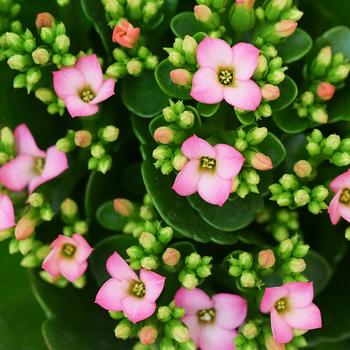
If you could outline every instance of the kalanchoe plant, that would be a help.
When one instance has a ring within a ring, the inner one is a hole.
[[[53,0],[40,4],[11,0],[0,0],[0,220],[0,280],[1,346],[7,350],[81,349],[186,350],[296,350],[307,347],[323,350],[349,349],[349,281],[345,278],[349,261],[346,240],[350,240],[350,135],[348,123],[350,115],[348,76],[350,69],[350,29],[344,25],[325,30],[338,23],[350,24],[344,16],[350,9],[346,2],[275,0]],[[22,269],[29,269],[29,280]]]

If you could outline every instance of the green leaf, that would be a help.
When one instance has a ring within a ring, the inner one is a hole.
[[[317,350],[349,350],[350,348],[350,340],[344,340],[346,341],[334,342],[325,342],[321,344],[317,345]]]
[[[168,98],[159,87],[154,76],[154,73],[150,71],[146,71],[139,77],[128,77],[122,80],[122,99],[127,108],[133,113],[141,117],[150,118],[160,113],[164,107],[166,107],[168,103]]]
[[[258,147],[259,151],[265,154],[271,158],[274,167],[276,167],[285,159],[286,155],[286,150],[284,146],[281,142],[273,133],[269,132],[268,133],[265,139],[260,143]]]
[[[255,123],[256,122],[256,118],[254,112],[249,111],[241,111],[235,110],[235,113],[238,120],[244,125],[250,125]]]
[[[282,57],[284,64],[289,64],[301,59],[311,50],[313,43],[312,39],[308,33],[301,29],[297,28],[293,35],[283,42],[277,46],[278,55]]]
[[[153,140],[149,132],[149,123],[150,119],[142,118],[140,118],[134,114],[131,114],[131,121],[133,130],[138,140],[141,144],[144,144],[152,142]]]
[[[197,109],[199,113],[202,117],[211,117],[218,111],[220,107],[220,103],[216,104],[212,104],[210,105],[201,103],[197,103]]]
[[[115,211],[113,201],[108,201],[100,206],[97,211],[96,213],[96,217],[101,226],[107,229],[114,231],[121,231],[125,225],[127,221],[127,218],[121,215]]]
[[[184,35],[189,35],[193,36],[195,34],[199,32],[206,32],[206,28],[205,27],[201,22],[197,21],[195,17],[193,12],[183,12],[178,14],[174,17],[173,18],[170,24],[171,29],[174,34],[178,37],[183,38],[186,36]]]
[[[165,59],[158,65],[155,71],[155,75],[157,83],[164,93],[173,98],[181,99],[186,100],[192,99],[189,94],[190,90],[190,87],[185,87],[174,84],[171,80],[170,76],[170,72],[177,68],[172,65],[168,59]]]
[[[273,101],[270,102],[271,107],[274,112],[282,110],[286,108],[292,104],[295,100],[298,94],[298,88],[296,84],[293,79],[288,76],[286,76],[283,82],[279,85],[280,91],[280,96],[277,100]]]
[[[341,121],[350,121],[350,106],[349,102],[350,98],[350,91],[348,88],[344,88],[335,94],[334,98],[330,101],[328,105],[329,123],[333,123]]]

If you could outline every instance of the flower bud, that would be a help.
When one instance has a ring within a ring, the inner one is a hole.
[[[69,49],[70,45],[70,41],[69,37],[65,34],[61,34],[56,37],[53,46],[53,48],[57,53],[62,54],[67,53]]]
[[[290,20],[282,20],[275,25],[275,29],[278,35],[282,38],[288,37],[292,35],[295,31],[297,27],[297,22]]]
[[[43,27],[40,31],[40,36],[44,43],[51,45],[54,42],[56,35],[52,28],[47,27]]]
[[[350,154],[347,152],[336,152],[332,155],[331,159],[332,163],[336,164],[335,165],[340,167],[347,166],[350,164]]]
[[[34,232],[39,220],[36,218],[29,212],[18,221],[16,226],[15,229],[15,236],[17,240],[24,240],[31,236]]]
[[[256,16],[253,7],[255,0],[246,0],[244,1],[236,1],[232,6],[229,12],[229,20],[232,27],[235,31],[241,32],[245,32],[251,30],[254,26],[256,22]]]
[[[54,22],[54,18],[50,13],[46,12],[40,12],[42,13],[38,13],[36,17],[35,24],[37,29],[40,29],[44,27],[52,27],[52,26]]]
[[[331,134],[333,135],[329,135],[326,139],[323,147],[322,152],[328,156],[330,156],[335,150],[339,148],[341,141],[341,140],[340,136],[336,134]]]
[[[142,327],[139,334],[140,342],[145,345],[149,345],[154,344],[157,338],[158,334],[157,328],[156,328],[153,326],[146,326]]]
[[[97,143],[92,145],[90,151],[91,151],[91,155],[95,158],[100,159],[105,155],[105,150],[103,146],[101,144]]]
[[[259,330],[256,325],[253,321],[248,321],[248,322],[241,326],[241,333],[244,335],[246,339],[253,339],[257,337],[259,333]]]
[[[279,18],[282,12],[283,12],[287,9],[290,4],[290,0],[271,0],[266,7],[265,11],[265,15],[269,21],[277,21]]]
[[[249,145],[254,146],[259,144],[266,138],[268,131],[269,130],[265,127],[256,127],[249,130],[246,136],[246,140],[248,141]]]
[[[177,115],[178,115],[171,107],[167,107],[165,108],[164,108],[162,112],[163,112],[164,119],[168,122],[173,122],[177,120]]]
[[[171,128],[169,127],[163,126],[156,129],[153,136],[155,141],[162,144],[168,144],[174,141],[175,135],[175,131]]]
[[[190,341],[190,337],[189,335],[188,328],[181,323],[182,322],[175,320],[173,320],[169,322],[170,332],[174,340],[179,343],[184,343]]]
[[[310,176],[312,172],[312,167],[311,163],[305,160],[301,160],[294,164],[294,166],[293,169],[296,175],[301,178],[306,178]]]
[[[62,215],[64,215],[67,219],[72,220],[78,215],[78,206],[76,202],[69,198],[66,198],[61,204],[60,208]]]
[[[188,129],[194,126],[195,120],[195,116],[193,112],[189,111],[184,111],[178,115],[178,124],[181,128],[186,129]]]
[[[128,73],[133,76],[138,76],[142,73],[143,67],[141,62],[136,59],[132,59],[127,63],[126,68]]]
[[[306,270],[306,264],[304,260],[305,259],[292,258],[286,263],[282,265],[282,271],[287,274],[291,273],[295,274],[299,274]]]
[[[27,71],[26,76],[27,83],[28,85],[32,85],[37,84],[40,80],[42,76],[42,74],[40,70],[36,68],[32,68]]]
[[[195,58],[198,45],[197,41],[191,36],[190,35],[186,35],[183,40],[183,44],[182,49],[183,47],[183,51],[186,55],[186,58],[188,58],[187,56],[193,57],[194,59],[194,64],[195,62]]]
[[[134,210],[134,206],[132,202],[126,199],[120,198],[118,198],[113,201],[114,206],[114,210],[119,214],[122,216],[126,217],[130,216],[133,212]]]
[[[266,249],[268,250],[263,250],[259,252],[258,257],[258,262],[260,267],[264,269],[268,269],[274,266],[276,261],[274,253],[271,249]]]
[[[258,58],[258,63],[254,73],[254,79],[258,80],[263,78],[267,72],[268,66],[267,58],[262,54],[260,54]]]
[[[201,278],[206,278],[210,276],[212,274],[211,269],[211,265],[200,265],[196,270],[197,275]]]
[[[301,101],[304,105],[309,106],[313,104],[314,102],[314,95],[311,91],[308,91],[304,92],[301,96]]]
[[[316,143],[315,142],[311,142],[306,145],[306,149],[311,156],[317,155],[320,154],[321,150],[320,146]]]
[[[268,82],[269,82],[274,85],[278,85],[282,83],[284,81],[285,77],[284,69],[282,68],[278,69],[277,69],[268,74],[267,77]]]
[[[169,321],[170,321],[171,317],[171,310],[166,306],[162,306],[158,308],[157,317],[159,320],[165,323]]]
[[[23,47],[24,42],[22,38],[17,34],[10,32],[8,32],[4,34],[5,41],[7,46],[12,50],[17,51],[21,51]]]
[[[192,269],[196,269],[199,265],[201,261],[201,257],[198,253],[194,252],[195,253],[192,253],[185,258],[185,263],[188,268]]]
[[[160,344],[160,350],[177,350],[177,346],[172,339],[168,338],[163,338]]]
[[[11,69],[15,70],[22,71],[32,63],[30,63],[31,59],[30,56],[16,54],[12,56],[7,60],[7,63]]]
[[[243,272],[240,278],[240,283],[243,288],[254,288],[256,284],[256,280],[255,275],[251,272]]]
[[[249,156],[248,158],[248,162],[249,160],[251,166],[255,169],[263,171],[271,170],[273,167],[272,161],[271,158],[259,152],[257,153],[252,152]]]
[[[92,141],[92,135],[89,131],[85,130],[80,130],[76,132],[74,138],[75,145],[82,148],[85,148],[90,146]]]
[[[28,202],[29,205],[35,208],[41,207],[44,203],[44,198],[42,194],[38,193],[32,193],[28,198],[27,202]]]
[[[180,171],[183,167],[188,161],[187,157],[185,157],[182,153],[177,153],[173,159],[172,164],[174,168],[176,171]]]
[[[317,87],[317,94],[320,99],[324,101],[328,101],[332,99],[335,93],[336,89],[337,88],[333,85],[327,82],[321,82]]]
[[[168,226],[168,227],[161,228],[158,233],[158,240],[163,244],[168,244],[171,240],[173,236],[173,230],[172,228]]]
[[[195,17],[198,21],[203,22],[205,23],[210,21],[212,17],[212,12],[210,8],[206,5],[200,4],[202,5],[196,5],[194,8],[194,13]]]
[[[35,97],[45,104],[48,104],[54,101],[54,95],[51,89],[45,88],[41,87],[43,88],[38,88],[35,92]]]
[[[312,190],[311,195],[313,199],[319,202],[322,202],[328,197],[329,193],[328,189],[324,186],[322,185],[318,185]]]
[[[179,278],[184,288],[189,289],[187,290],[192,290],[198,286],[199,282],[194,273],[187,273],[183,271],[182,271],[179,276]]]
[[[36,258],[34,254],[26,254],[28,255],[24,256],[20,263],[21,266],[27,268],[32,268],[37,267],[40,263],[37,258]]]
[[[307,190],[303,189],[298,189],[294,194],[294,201],[297,206],[300,207],[304,206],[309,203],[310,199],[310,196]]]
[[[191,85],[192,81],[192,75],[188,70],[180,68],[173,70],[170,73],[170,77],[172,82],[176,85],[183,86],[187,86]]]
[[[56,147],[58,151],[62,152],[67,153],[73,150],[74,148],[74,144],[70,138],[65,137],[60,139],[56,142]]]
[[[143,232],[139,238],[139,242],[140,244],[146,251],[150,251],[156,242],[156,239],[154,235],[148,232]]]
[[[341,65],[337,67],[332,69],[331,69],[328,75],[328,79],[330,83],[337,84],[341,83],[342,82],[348,77],[350,69],[350,66],[348,65]]]
[[[296,22],[300,20],[302,17],[304,13],[297,8],[295,7],[293,8],[292,8],[283,13],[282,12],[281,19],[288,19]]]
[[[150,271],[153,270],[157,269],[159,264],[157,258],[154,256],[149,256],[151,257],[146,257],[142,258],[141,262],[141,266],[145,269]]]
[[[112,125],[110,125],[100,129],[99,133],[102,140],[106,142],[114,142],[118,139],[119,135],[119,129],[116,127]]]
[[[325,46],[327,47],[322,48],[313,62],[311,66],[311,71],[315,77],[320,77],[325,75],[327,70],[330,66],[332,61],[332,48],[329,46]]]
[[[278,247],[278,249],[277,251],[280,258],[285,259],[291,256],[292,251],[294,247],[294,246],[291,240],[289,239],[285,239],[287,240],[282,241]]]
[[[125,64],[123,63],[116,62],[108,67],[106,71],[106,73],[107,75],[116,79],[123,77],[127,72],[127,70]]]
[[[45,64],[49,62],[50,58],[50,55],[48,51],[44,48],[38,48],[32,52],[32,58],[34,62],[35,63],[39,65]]]
[[[305,257],[308,253],[310,248],[310,246],[306,244],[302,244],[302,243],[296,246],[293,251],[293,256],[296,258],[301,258]]]
[[[132,323],[129,321],[125,319],[121,321],[120,321],[116,327],[114,331],[116,338],[124,340],[128,339],[131,336],[132,332]]]
[[[288,191],[289,190],[293,190],[297,189],[298,185],[299,185],[298,182],[297,178],[293,175],[289,174],[284,174],[280,179],[279,181],[282,186],[284,190]]]
[[[171,64],[172,64],[176,67],[181,67],[185,64],[185,60],[184,56],[179,53],[180,52],[173,51],[169,53],[169,58],[168,58]]]
[[[263,99],[267,101],[273,101],[279,98],[280,96],[280,91],[279,87],[271,84],[266,84],[261,88]]]
[[[0,142],[3,149],[4,150],[8,153],[13,153],[15,150],[15,144],[16,144],[14,135],[11,129],[7,127],[3,127],[0,131]]]
[[[163,254],[162,257],[163,263],[168,266],[170,266],[172,267],[177,265],[179,261],[181,256],[180,252],[176,249],[172,248],[167,248]]]

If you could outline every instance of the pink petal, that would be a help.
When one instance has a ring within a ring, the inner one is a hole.
[[[101,66],[97,57],[94,53],[80,58],[77,62],[75,68],[80,71],[83,76],[85,81],[85,85],[89,87],[96,93],[98,93],[103,83],[103,75],[102,71]]]
[[[76,241],[72,238],[67,236],[61,235],[60,235],[51,243],[50,247],[55,248],[59,250],[65,244],[70,244],[74,246],[76,246]]]
[[[343,219],[344,219],[348,222],[350,222],[350,206],[345,204],[339,203],[339,213]]]
[[[285,314],[285,318],[287,322],[290,327],[302,330],[308,330],[317,329],[322,327],[322,320],[321,313],[319,309],[314,303],[304,308],[297,308],[293,309]]]
[[[13,205],[10,199],[7,195],[1,194],[0,195],[0,231],[5,230],[14,226],[15,226],[15,215]]]
[[[234,339],[238,333],[234,330],[227,330],[215,325],[206,325],[202,328],[201,335],[199,341],[199,345],[201,350],[234,350],[235,348],[234,343]]]
[[[130,267],[124,259],[117,253],[113,253],[108,259],[106,263],[106,267],[109,274],[113,277],[120,281],[127,280],[127,281],[134,280],[138,280],[138,276],[136,274]]]
[[[288,300],[293,308],[301,308],[309,306],[312,302],[313,301],[314,293],[313,283],[311,282],[291,282],[290,283],[286,283],[283,287],[287,289],[289,294],[288,295]]]
[[[102,86],[97,93],[96,97],[89,103],[92,105],[93,105],[101,102],[107,99],[116,93],[114,92],[115,86],[115,80],[111,78],[110,78],[104,81]]]
[[[283,286],[282,287],[278,287],[266,288],[260,305],[260,311],[263,313],[269,313],[273,308],[275,304],[278,300],[287,296],[289,292],[288,293],[288,289]]]
[[[69,281],[73,283],[74,282],[80,277],[84,274],[87,269],[88,265],[86,262],[81,264],[77,263],[74,259],[61,258],[59,262],[59,268],[62,275]]]
[[[224,98],[224,86],[219,82],[218,77],[218,72],[210,68],[200,68],[193,76],[192,84],[192,88],[190,94],[192,98],[199,102],[207,104],[213,104],[221,102]]]
[[[237,328],[243,323],[247,315],[247,304],[246,300],[241,297],[237,295],[225,293],[221,293],[213,296],[212,299],[214,303],[214,307],[216,311],[216,324],[220,327],[225,329],[230,330]]]
[[[194,135],[184,141],[181,148],[182,153],[188,158],[191,159],[196,159],[200,160],[204,156],[212,158],[216,158],[217,154],[217,153],[214,147],[210,145],[207,141]]]
[[[344,173],[335,178],[330,184],[329,186],[333,192],[337,192],[342,189],[345,188],[350,188],[350,169]]]
[[[146,290],[145,299],[151,302],[152,302],[156,301],[158,297],[159,297],[163,290],[165,281],[165,277],[162,276],[154,272],[141,269],[140,274],[140,280],[145,284]]]
[[[214,172],[207,171],[203,173],[198,184],[198,192],[201,198],[207,202],[215,205],[222,206],[227,200],[230,194],[232,183],[232,181],[230,180],[223,179]]]
[[[29,184],[29,192],[32,193],[36,188],[42,184],[47,182],[63,173],[68,167],[68,162],[66,154],[57,150],[56,146],[51,146],[47,151],[44,168],[40,176],[35,177]]]
[[[64,98],[64,102],[71,117],[81,117],[95,115],[99,110],[99,106],[86,103],[78,96],[80,95],[71,95]]]
[[[236,79],[241,80],[247,80],[251,78],[255,71],[258,63],[259,51],[256,47],[250,44],[245,43],[241,42],[243,43],[239,43],[232,47],[233,55],[233,59],[232,63],[235,69],[235,75]]]
[[[42,264],[42,268],[52,276],[55,277],[59,276],[61,273],[60,274],[59,263],[59,255],[57,251],[58,250],[52,250],[46,257]]]
[[[182,318],[182,322],[186,324],[189,330],[189,333],[191,338],[195,343],[198,347],[199,344],[201,331],[202,328],[198,320],[198,316],[196,314],[194,315],[187,315]]]
[[[60,98],[64,99],[70,95],[74,95],[78,96],[80,91],[86,86],[85,79],[83,75],[78,69],[74,68],[62,68],[62,69],[53,73],[53,81],[54,89],[56,93]]]
[[[156,309],[156,304],[147,300],[143,298],[139,298],[132,296],[128,296],[122,300],[123,311],[125,315],[131,322],[136,323],[140,321],[144,320],[152,316]]]
[[[244,80],[236,80],[236,87],[224,87],[224,98],[226,102],[239,109],[249,111],[255,111],[260,104],[262,98],[261,89],[254,81],[250,80],[242,81]]]
[[[336,194],[331,201],[329,206],[328,211],[330,218],[332,224],[334,225],[338,223],[341,217],[340,212],[340,205],[339,201],[341,193],[341,190],[339,190]]]
[[[84,237],[79,234],[75,234],[71,237],[76,241],[75,245],[77,246],[77,250],[74,256],[74,260],[78,262],[78,263],[82,263],[86,261],[91,254],[93,250],[93,249],[88,243],[85,239]]]
[[[28,155],[19,155],[14,159],[4,165],[0,169],[0,183],[10,190],[18,192],[18,191],[22,191],[26,188],[29,183],[36,175],[33,169],[34,169],[35,161],[33,157]]]
[[[200,160],[192,160],[186,163],[177,176],[173,185],[173,190],[178,194],[182,196],[188,196],[194,194],[197,190],[199,181],[202,174],[200,171]]]
[[[291,327],[289,326],[284,317],[280,316],[277,311],[273,308],[271,311],[271,326],[273,335],[276,342],[284,344],[289,343],[294,337],[293,331]]]
[[[111,311],[123,311],[122,302],[123,299],[128,296],[128,289],[131,284],[126,281],[119,281],[116,279],[112,278],[105,282],[98,292],[96,296],[95,303],[96,303],[105,309]]]
[[[39,149],[35,141],[33,136],[28,128],[25,124],[20,124],[22,125],[17,126],[14,132],[15,137],[16,141],[17,154],[23,154],[30,155],[36,157],[45,157],[45,152]]]
[[[213,307],[213,302],[205,292],[198,288],[196,288],[190,291],[184,288],[180,288],[175,295],[174,299],[175,303],[178,307],[183,307],[186,311],[186,315],[196,315],[199,310],[204,309],[209,309]]]
[[[202,40],[198,46],[196,54],[197,56],[197,62],[200,67],[210,67],[216,71],[219,67],[223,67],[232,66],[233,54],[231,47],[224,41],[225,40],[206,37],[204,40]]]
[[[218,155],[216,159],[216,170],[219,176],[224,179],[231,179],[239,173],[244,163],[244,159],[243,155],[231,146],[224,144],[218,144],[214,147]]]

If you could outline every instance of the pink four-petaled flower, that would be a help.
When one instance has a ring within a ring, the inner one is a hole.
[[[213,146],[203,139],[193,135],[184,142],[181,149],[183,154],[189,159],[176,178],[173,188],[175,192],[182,196],[188,196],[198,192],[202,199],[209,203],[221,206],[226,202],[230,194],[232,185],[232,180],[240,171],[244,162],[243,156],[234,148],[226,144],[218,144]]]
[[[0,231],[6,230],[14,226],[15,226],[15,219],[14,210],[12,202],[8,196],[4,194],[0,194]]]
[[[186,313],[182,320],[188,327],[191,338],[199,349],[204,350],[234,350],[234,339],[237,334],[236,330],[245,320],[247,313],[247,303],[245,299],[237,295],[225,293],[220,293],[215,295],[211,298],[203,291],[197,288],[190,291],[181,287],[177,292],[174,299],[177,306],[185,308]]]
[[[192,85],[191,96],[198,101],[207,104],[213,104],[221,102],[224,99],[233,106],[241,110],[254,111],[260,104],[262,97],[261,89],[251,78],[257,66],[258,62],[259,50],[253,45],[246,43],[239,43],[231,47],[223,40],[212,38],[206,38],[198,45],[197,52],[197,62],[200,68],[194,75]]]
[[[53,83],[56,94],[64,101],[68,111],[72,117],[87,116],[93,115],[97,113],[99,109],[99,103],[114,95],[115,80],[111,78],[104,80],[100,63],[96,55],[92,54],[84,57],[79,58],[74,67],[65,67],[53,73]]]
[[[122,258],[119,254],[114,253],[108,259],[106,265],[107,270],[112,277],[102,286],[97,295],[95,302],[107,310],[112,311],[122,311],[131,322],[136,323],[150,317],[156,311],[156,301],[160,295],[164,287],[165,277],[154,272],[141,269],[139,277]]]
[[[66,154],[57,150],[56,146],[49,147],[46,152],[39,149],[29,129],[25,124],[21,124],[16,128],[14,133],[16,142],[17,155],[16,158],[3,165],[0,169],[0,183],[12,191],[22,191],[28,186],[29,192],[31,193],[40,185],[58,176],[69,167]]]
[[[117,43],[122,46],[128,48],[132,48],[136,45],[139,38],[140,32],[140,28],[136,28],[130,23],[125,19],[122,19],[120,23],[120,24],[115,25],[112,36],[112,41]]]
[[[313,302],[314,292],[312,282],[290,282],[278,287],[266,288],[260,306],[261,313],[270,313],[272,332],[277,343],[285,344],[290,342],[294,336],[293,330],[301,330],[306,331],[322,327],[322,320],[319,308]]]

